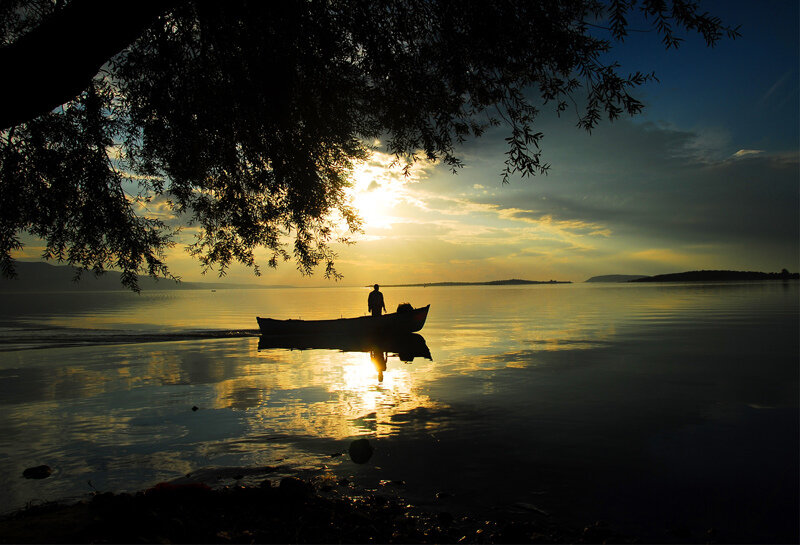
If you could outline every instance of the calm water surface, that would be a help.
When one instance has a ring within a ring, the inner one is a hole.
[[[310,319],[364,315],[368,290],[356,288],[182,291],[33,294],[4,294],[0,318],[0,487],[0,510],[8,511],[32,502],[79,497],[95,490],[132,491],[190,474],[222,486],[243,474],[247,483],[289,474],[347,476],[360,487],[403,496],[432,509],[459,509],[492,516],[546,517],[580,525],[600,519],[650,540],[704,542],[711,527],[719,541],[798,541],[800,294],[794,283],[646,285],[553,285],[506,287],[384,288],[388,307],[404,301],[432,307],[422,333],[433,357],[404,362],[391,353],[382,380],[368,353],[331,350],[258,349],[255,316]],[[377,449],[368,464],[355,465],[344,452],[357,437],[368,437]],[[41,464],[53,466],[55,475],[40,482],[21,478],[24,468]],[[278,468],[269,474],[253,469]]]

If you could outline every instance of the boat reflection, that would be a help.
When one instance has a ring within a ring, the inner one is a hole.
[[[424,338],[420,334],[409,333],[407,334],[376,336],[340,336],[318,335],[274,336],[260,336],[258,344],[258,350],[275,349],[306,350],[311,349],[328,349],[339,350],[343,352],[362,352],[369,353],[372,360],[379,372],[385,369],[389,355],[397,356],[401,361],[409,363],[416,357],[432,360],[432,356]]]

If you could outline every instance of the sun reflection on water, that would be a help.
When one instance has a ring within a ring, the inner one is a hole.
[[[411,372],[410,367],[393,356],[389,356],[386,364],[386,371],[382,370],[382,359],[374,354],[360,353],[348,353],[342,363],[342,371],[339,379],[332,382],[329,386],[333,411],[347,418],[347,424],[342,431],[347,436],[370,434],[379,437],[391,435],[396,429],[392,419],[394,415],[405,413],[423,407],[431,407],[435,404],[428,396],[421,393],[417,374]]]
[[[271,349],[256,352],[253,364],[238,367],[238,373],[223,380],[212,380],[213,408],[242,411],[242,420],[249,429],[248,435],[257,440],[249,446],[240,444],[237,449],[259,449],[257,438],[278,434],[284,437],[309,437],[341,440],[358,436],[382,437],[398,433],[400,423],[406,413],[433,408],[436,404],[423,392],[431,377],[425,362],[405,363],[394,353],[343,352],[332,350],[304,350]]]

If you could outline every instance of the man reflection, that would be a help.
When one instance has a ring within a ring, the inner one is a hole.
[[[374,316],[381,316],[382,311],[386,311],[383,295],[379,290],[379,285],[375,283],[373,291],[369,293],[368,300],[368,308],[370,313]]]
[[[383,373],[387,368],[388,357],[388,353],[387,353],[380,350],[374,349],[370,351],[370,357],[378,372],[378,381],[381,382],[383,381]]]

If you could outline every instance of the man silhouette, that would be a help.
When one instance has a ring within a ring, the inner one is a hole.
[[[368,300],[368,309],[370,313],[374,316],[381,316],[382,311],[386,311],[383,295],[379,290],[379,285],[375,283],[373,291],[369,293]]]

